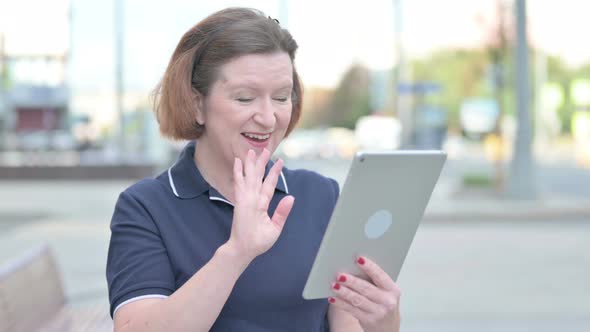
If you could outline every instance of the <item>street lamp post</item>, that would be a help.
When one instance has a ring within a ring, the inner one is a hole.
[[[397,64],[397,68],[394,72],[394,82],[395,86],[394,93],[394,104],[398,118],[402,126],[401,139],[401,148],[408,148],[412,145],[413,126],[411,105],[409,97],[400,92],[400,87],[404,84],[410,84],[410,78],[411,74],[409,66],[407,64],[406,53],[404,47],[404,22],[403,7],[402,0],[393,0],[393,4],[395,31],[395,51]]]
[[[7,122],[7,113],[5,97],[5,85],[7,81],[7,65],[5,60],[4,49],[4,35],[0,30],[0,138],[1,140],[0,145],[0,149],[7,148],[5,138],[7,134],[8,129]]]
[[[526,0],[515,0],[516,29],[516,94],[517,118],[517,129],[512,162],[511,167],[510,180],[508,184],[508,197],[515,199],[535,199],[534,166],[531,150],[532,138],[532,128],[530,112],[529,77],[528,48],[526,32]]]
[[[119,155],[119,161],[122,162],[124,157],[125,157],[126,147],[125,122],[123,109],[124,107],[124,78],[123,73],[124,63],[123,65],[124,57],[123,51],[124,47],[124,31],[123,27],[124,23],[124,15],[123,0],[114,0],[114,33],[115,43],[114,47],[115,77],[115,104],[118,117],[118,122],[117,143]]]

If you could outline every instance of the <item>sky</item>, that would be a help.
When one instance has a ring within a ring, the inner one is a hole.
[[[295,63],[305,84],[309,86],[332,87],[337,84],[343,72],[355,61],[377,70],[389,68],[396,62],[394,53],[395,30],[392,0],[343,1],[331,0],[299,1],[279,0],[206,1],[201,0],[121,0],[124,8],[124,89],[131,91],[147,91],[155,85],[163,73],[173,50],[183,33],[207,15],[226,6],[244,6],[255,7],[280,20],[291,32],[300,46]],[[39,53],[64,53],[71,48],[71,60],[67,69],[67,77],[74,92],[112,93],[114,84],[114,40],[113,1],[73,0],[0,0],[0,30],[5,36],[5,51],[10,54]],[[460,47],[478,47],[486,37],[485,24],[494,20],[494,0],[401,0],[403,17],[403,46],[409,57],[421,57],[439,48]],[[576,37],[590,30],[590,21],[584,15],[590,11],[590,1],[568,0],[528,0],[529,34],[533,43],[551,54],[561,55],[571,66],[590,60],[590,44]],[[41,75],[40,65],[28,65],[18,70],[23,75]]]
[[[327,87],[335,85],[343,71],[354,61],[362,62],[372,68],[382,69],[391,67],[395,62],[393,9],[391,0],[370,0],[363,3],[325,0],[310,1],[253,0],[249,1],[125,0],[123,4],[125,11],[125,73],[126,87],[141,89],[152,85],[162,73],[175,45],[186,30],[213,11],[232,5],[260,8],[271,16],[280,18],[300,43],[297,64],[307,84]],[[23,53],[47,52],[59,53],[67,50],[70,40],[73,44],[71,70],[76,73],[73,78],[80,88],[98,88],[112,85],[113,51],[113,1],[71,0],[72,32],[68,34],[68,0],[0,0],[0,30],[6,34],[6,52]],[[434,49],[454,46],[473,47],[480,45],[485,35],[476,17],[481,14],[489,22],[493,16],[494,2],[490,0],[410,0],[402,1],[405,49],[412,56],[423,56]],[[531,39],[553,54],[560,54],[574,65],[590,58],[590,45],[573,37],[577,31],[590,31],[590,21],[583,16],[590,11],[590,2],[574,0],[537,0],[528,2]],[[288,7],[288,18],[280,12],[281,5]]]

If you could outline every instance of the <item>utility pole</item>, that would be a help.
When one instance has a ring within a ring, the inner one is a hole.
[[[7,148],[6,144],[6,140],[8,128],[8,118],[7,120],[8,115],[7,104],[5,96],[5,85],[8,79],[7,66],[5,55],[5,40],[4,33],[0,32],[0,140],[0,149]]]
[[[124,77],[123,73],[124,63],[124,38],[123,34],[124,30],[124,13],[123,0],[114,0],[114,37],[115,41],[114,50],[115,76],[115,103],[118,121],[117,137],[120,161],[122,161],[126,153],[126,147],[125,122],[123,109],[124,107]]]
[[[73,27],[74,21],[73,4],[73,0],[69,0],[68,3],[67,21],[68,23],[68,43],[67,48],[64,52],[64,59],[62,64],[63,72],[62,81],[67,94],[67,117],[71,117],[73,113],[74,109],[72,99],[73,95],[72,90],[72,77],[71,73],[73,48]],[[65,127],[71,134],[72,130],[72,121],[65,121]]]
[[[5,85],[7,78],[7,69],[5,53],[5,37],[3,32],[0,32],[0,74],[1,72],[0,79],[0,96],[3,91],[4,91]]]
[[[394,73],[394,104],[396,109],[397,115],[402,127],[400,144],[401,148],[408,148],[412,144],[413,126],[413,121],[411,107],[409,100],[410,97],[399,91],[401,84],[409,84],[410,73],[406,61],[406,57],[403,40],[404,36],[403,29],[403,13],[402,0],[392,0],[393,5],[395,30],[395,50],[397,59],[397,67]]]
[[[513,157],[511,167],[510,181],[508,185],[508,197],[515,199],[531,199],[535,198],[534,168],[531,150],[532,140],[532,126],[530,112],[529,77],[528,48],[526,29],[526,0],[515,0],[516,36],[516,95],[517,117],[517,129],[513,152]]]

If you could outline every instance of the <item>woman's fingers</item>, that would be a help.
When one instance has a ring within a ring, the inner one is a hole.
[[[289,195],[285,197],[281,200],[277,206],[271,219],[274,224],[280,229],[281,231],[283,227],[292,208],[294,204],[294,197]]]
[[[258,186],[260,185],[264,176],[266,164],[267,164],[270,158],[270,151],[264,148],[258,157],[253,149],[249,149],[243,164],[244,172],[246,180],[245,181],[248,185]]]
[[[361,271],[368,275],[371,280],[377,287],[387,291],[391,291],[395,292],[399,295],[399,289],[396,284],[388,274],[378,265],[373,261],[365,257],[359,257],[356,262]]]
[[[235,158],[234,165],[234,176],[237,186],[244,189],[249,188],[248,193],[257,203],[257,210],[267,212],[271,200],[274,195],[275,189],[284,163],[280,158],[269,171],[263,182],[262,180],[265,172],[266,166],[270,158],[270,151],[264,148],[257,158],[255,152],[250,149],[247,154],[245,162],[242,163],[239,158]],[[294,196],[287,196],[280,201],[271,219],[281,230],[291,210],[294,203]]]
[[[262,185],[261,194],[265,199],[264,201],[261,201],[259,208],[267,210],[271,199],[273,197],[277,182],[280,175],[281,170],[283,166],[283,162],[280,158],[273,166],[268,173]]]
[[[340,302],[340,307],[349,312],[358,319],[361,325],[365,330],[394,331],[399,331],[399,305],[400,293],[396,283],[374,262],[364,257],[359,257],[357,263],[360,269],[369,276],[370,280],[365,280],[346,273],[339,275],[336,282],[332,284],[332,289],[335,295],[329,302],[335,305]]]
[[[336,296],[336,298],[347,303],[352,306],[361,310],[367,313],[371,313],[376,312],[380,310],[380,306],[363,295],[353,290],[345,285],[338,282],[336,282],[332,285],[332,289]]]
[[[234,180],[237,185],[241,187],[244,183],[244,178],[242,161],[239,158],[235,157],[234,160],[234,165],[233,170]]]
[[[264,176],[265,168],[270,158],[270,151],[265,148],[264,147],[261,153],[256,160],[255,169],[256,167],[256,174],[257,178],[262,179]]]
[[[233,175],[234,181],[234,205],[240,204],[243,196],[242,193],[245,187],[244,164],[240,158],[236,157],[234,159]]]
[[[399,331],[399,289],[393,280],[374,262],[364,257],[359,257],[356,262],[360,269],[369,276],[370,280],[364,280],[347,273],[340,274],[332,285],[332,289],[334,296],[329,298],[329,303],[337,308],[348,312],[358,320],[364,331]]]
[[[271,200],[274,195],[275,190],[284,162],[280,159],[277,160],[269,171],[263,182],[262,180],[265,172],[266,166],[270,158],[270,151],[264,148],[257,158],[255,152],[250,149],[247,154],[244,163],[239,158],[235,158],[234,165],[234,176],[237,186],[249,192],[249,197],[255,199],[251,202],[258,202],[256,208],[259,210],[267,211]],[[282,227],[292,207],[294,198],[285,197],[279,204],[271,220]]]
[[[254,150],[249,149],[246,156],[244,163],[244,167],[245,181],[248,185],[249,184],[255,183],[256,175],[256,155],[254,151]]]
[[[245,248],[251,250],[247,254],[255,257],[267,251],[276,241],[281,232],[294,204],[294,197],[290,196],[284,197],[278,204],[271,218],[268,211],[270,202],[274,195],[277,181],[283,164],[280,160],[273,166],[264,180],[265,170],[270,157],[270,151],[263,149],[258,158],[253,150],[249,150],[243,160],[237,158],[234,162],[234,178],[235,200],[234,217],[230,239],[235,242],[241,248]]]
[[[337,281],[339,284],[344,285],[349,288],[358,293],[366,297],[370,300],[376,303],[386,303],[387,294],[383,291],[368,281],[347,273],[343,273],[338,276]]]
[[[349,313],[359,321],[363,321],[368,319],[368,314],[362,310],[356,307],[340,298],[334,297],[330,297],[328,300],[331,305]]]

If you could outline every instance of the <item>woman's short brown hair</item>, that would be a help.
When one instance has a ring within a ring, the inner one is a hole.
[[[175,139],[195,140],[203,134],[204,127],[196,122],[195,111],[195,90],[203,96],[208,96],[210,87],[218,77],[220,66],[237,57],[249,54],[264,54],[278,52],[286,52],[293,62],[298,45],[289,32],[281,27],[279,22],[266,16],[260,11],[248,8],[228,8],[212,14],[193,27],[183,35],[172,56],[162,79],[154,90],[154,110],[160,126],[160,130],[163,135]],[[286,134],[288,135],[299,120],[302,106],[302,87],[296,70],[293,64],[292,114]]]

